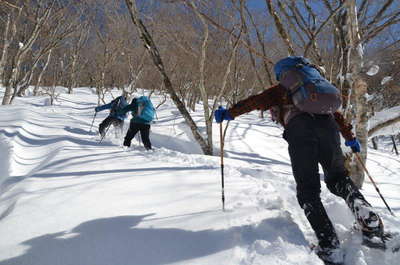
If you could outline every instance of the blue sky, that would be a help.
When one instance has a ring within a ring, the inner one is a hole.
[[[253,8],[265,8],[265,0],[249,0],[248,2],[248,6],[252,7]]]

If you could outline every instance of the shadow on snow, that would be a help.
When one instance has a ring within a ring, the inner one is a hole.
[[[276,241],[279,237],[293,244],[306,246],[307,242],[296,224],[284,217],[266,219],[260,224],[256,226],[249,226],[234,227],[224,230],[210,230],[192,231],[174,228],[141,228],[136,226],[146,218],[155,214],[136,216],[123,216],[93,220],[83,223],[68,231],[44,235],[22,242],[30,248],[22,255],[6,260],[0,261],[0,265],[74,265],[85,264],[108,265],[124,265],[128,264],[147,265],[157,265],[188,260],[196,258],[203,257],[239,246],[243,244],[250,244],[256,240]],[[241,235],[239,242],[237,235]]]

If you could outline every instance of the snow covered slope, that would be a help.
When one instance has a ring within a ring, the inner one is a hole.
[[[19,99],[14,106],[0,106],[0,265],[122,265],[193,264],[200,265],[311,264],[323,264],[308,248],[315,238],[296,200],[295,189],[285,142],[281,137],[282,129],[268,120],[259,119],[256,113],[244,115],[230,124],[226,141],[225,178],[226,212],[221,212],[221,187],[219,157],[203,156],[175,107],[169,102],[159,108],[157,121],[152,127],[151,139],[155,148],[146,152],[138,140],[134,140],[131,150],[122,150],[120,137],[111,128],[106,139],[100,144],[96,126],[108,115],[104,111],[97,115],[92,132],[90,128],[97,99],[88,88],[80,88],[74,95],[62,94],[54,106],[48,106],[48,99],[40,97]],[[351,237],[349,230],[354,219],[343,201],[331,194],[323,187],[322,197],[346,250],[346,263],[350,265],[381,264],[400,264],[400,256],[362,247],[356,236]],[[391,154],[371,150],[367,165],[392,209],[400,216],[400,158]],[[367,180],[363,192],[382,216],[387,229],[400,232],[400,220],[389,215],[371,184]],[[201,122],[202,113],[195,113],[194,118]],[[219,139],[217,124],[215,139]],[[153,96],[156,105],[160,98]]]

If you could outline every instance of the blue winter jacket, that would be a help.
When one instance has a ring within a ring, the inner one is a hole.
[[[126,113],[123,113],[119,111],[124,108],[129,105],[128,104],[125,98],[121,96],[120,96],[111,101],[110,103],[96,107],[95,110],[97,112],[102,111],[107,109],[111,109],[109,116],[112,117],[116,118],[120,120],[124,120],[126,117],[127,116]]]

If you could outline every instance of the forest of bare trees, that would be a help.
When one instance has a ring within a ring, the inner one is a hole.
[[[368,128],[368,120],[376,110],[400,105],[400,2],[393,0],[280,0],[114,0],[89,0],[85,1],[59,0],[0,0],[0,83],[6,89],[2,99],[2,105],[12,104],[15,97],[49,95],[54,101],[56,85],[66,87],[71,94],[77,86],[95,88],[100,104],[111,89],[118,88],[132,94],[138,87],[165,94],[173,100],[205,154],[213,154],[212,123],[213,112],[220,103],[231,105],[245,97],[259,92],[276,82],[272,69],[274,62],[283,57],[290,55],[306,56],[325,71],[326,78],[340,88],[344,99],[343,110],[347,120],[353,123],[355,132],[363,147],[362,159],[367,157]],[[197,103],[201,103],[204,110],[204,123],[197,125],[190,115]],[[363,176],[355,174],[357,185],[362,186]],[[356,163],[352,163],[354,172],[361,172]],[[375,73],[371,74],[371,69],[380,69]]]

